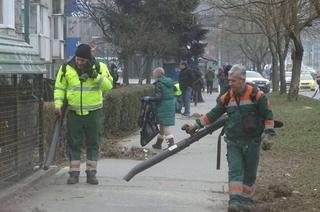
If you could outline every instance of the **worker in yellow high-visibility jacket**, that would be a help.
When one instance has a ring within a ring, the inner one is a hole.
[[[112,84],[113,80],[105,64],[96,62],[91,53],[91,47],[86,44],[82,44],[77,47],[75,55],[70,61],[60,67],[56,77],[54,95],[54,102],[57,116],[62,114],[61,108],[66,98],[68,106],[67,121],[67,135],[70,164],[69,177],[66,184],[74,184],[79,182],[80,166],[80,158],[82,142],[85,141],[87,159],[86,164],[87,183],[92,184],[99,184],[96,177],[97,167],[97,162],[100,144],[100,138],[102,122],[103,93],[108,90],[112,89]]]

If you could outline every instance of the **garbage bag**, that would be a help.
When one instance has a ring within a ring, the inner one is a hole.
[[[156,120],[154,112],[152,110],[152,106],[150,102],[142,102],[138,124],[141,128],[140,133],[140,142],[141,146],[145,146],[146,145],[160,132],[156,122]]]

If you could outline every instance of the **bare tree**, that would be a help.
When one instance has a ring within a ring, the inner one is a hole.
[[[139,78],[139,83],[142,83],[144,76],[148,77],[150,82],[151,65],[154,57],[161,57],[165,55],[171,54],[179,49],[177,40],[174,35],[167,30],[158,20],[152,18],[148,18],[143,12],[142,8],[138,1],[128,5],[123,2],[116,3],[111,1],[101,0],[94,4],[84,0],[77,0],[79,9],[95,21],[101,29],[104,35],[105,40],[112,43],[117,47],[120,60],[124,63],[123,78],[123,84],[129,84],[129,77],[128,73],[129,61],[131,59],[137,63],[138,60],[134,58],[136,54],[141,55],[142,59],[138,61],[142,64],[136,64],[136,66]]]
[[[302,32],[308,27],[312,27],[312,24],[315,20],[320,18],[320,14],[316,11],[318,3],[311,0],[290,0],[284,4],[284,2],[281,6],[283,12],[281,17],[289,36],[293,43],[292,54],[292,59],[293,63],[291,84],[289,90],[288,100],[290,101],[297,98],[299,89],[299,85],[301,68],[303,55],[304,50],[301,37]]]
[[[251,0],[241,0],[237,1],[229,0],[222,0],[213,3],[214,7],[219,9],[227,17],[231,19],[244,21],[256,24],[260,30],[267,38],[269,42],[269,48],[272,56],[273,72],[273,90],[277,92],[279,84],[279,77],[280,75],[281,88],[280,90],[281,94],[286,92],[285,79],[285,64],[284,62],[288,52],[290,41],[291,39],[293,46],[292,50],[293,70],[293,76],[289,92],[288,99],[290,100],[298,95],[300,74],[303,52],[303,47],[301,39],[301,32],[312,25],[315,20],[319,19],[319,10],[320,4],[318,0],[263,0],[259,1]],[[279,76],[278,68],[281,72]]]

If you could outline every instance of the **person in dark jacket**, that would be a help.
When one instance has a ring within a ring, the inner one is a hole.
[[[204,102],[201,91],[204,86],[204,83],[203,76],[200,70],[194,70],[194,73],[195,79],[192,84],[192,98],[195,106],[197,106],[197,103],[200,102]]]
[[[157,141],[152,147],[156,149],[161,149],[162,144],[165,139],[169,147],[174,145],[174,137],[171,133],[170,126],[175,126],[175,104],[174,87],[174,83],[172,79],[165,76],[165,72],[162,66],[154,69],[153,73],[153,77],[156,81],[154,82],[155,90],[155,96],[145,96],[143,101],[150,101],[154,102],[154,110],[156,118],[156,122],[160,125],[160,133],[157,137]]]
[[[232,67],[232,65],[224,65],[222,69],[219,69],[219,77],[218,75],[219,80],[220,92],[218,98],[222,95],[230,88],[229,86],[228,77],[228,73],[229,71]]]
[[[194,81],[194,75],[192,71],[192,70],[189,69],[187,63],[185,62],[181,62],[180,65],[180,69],[181,69],[179,77],[179,82],[180,88],[182,92],[182,97],[184,109],[184,111],[183,115],[188,116],[190,116],[190,100],[192,93],[192,84]]]
[[[118,69],[116,65],[113,63],[111,63],[110,68],[110,73],[113,78],[113,88],[117,87],[116,86],[117,80],[118,82],[119,76],[117,70]]]
[[[213,90],[213,82],[215,78],[215,70],[213,70],[210,66],[207,72],[206,71],[205,77],[207,88],[207,94],[210,94],[208,93],[212,94]]]

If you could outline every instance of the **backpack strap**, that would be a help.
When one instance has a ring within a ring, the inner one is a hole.
[[[95,66],[97,73],[101,74],[100,69],[100,63],[99,62],[95,60]]]
[[[256,104],[258,99],[257,100],[257,95],[259,90],[257,86],[252,84],[250,84],[253,88],[253,89],[250,95],[250,98],[253,103]],[[231,89],[228,89],[225,96],[224,101],[224,107],[228,107],[227,106],[231,98]]]
[[[257,100],[257,96],[256,98],[258,91],[258,87],[255,85],[253,85],[253,89],[250,95],[250,98],[253,103],[256,104]]]
[[[65,76],[66,72],[66,69],[67,63],[63,63],[62,67],[61,71],[62,69],[62,73],[60,78],[60,82],[62,82],[62,80]]]
[[[228,89],[225,96],[223,106],[226,108],[231,98],[231,89]]]

